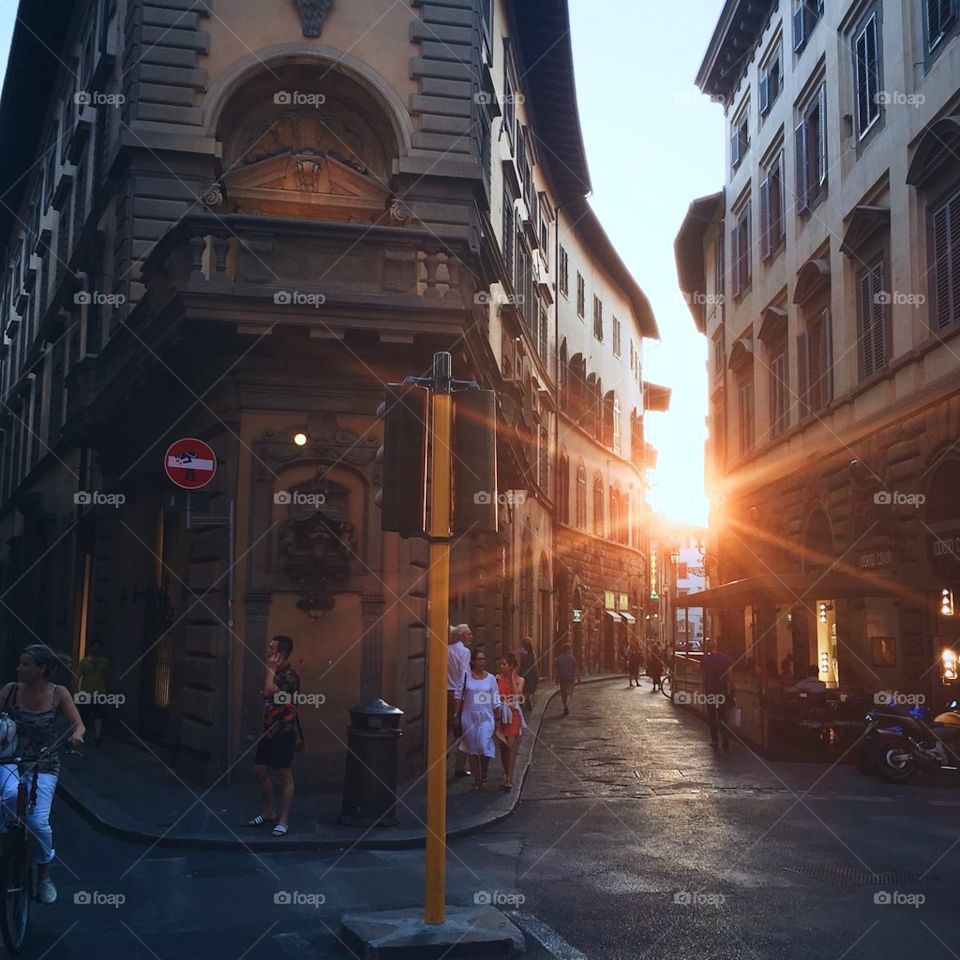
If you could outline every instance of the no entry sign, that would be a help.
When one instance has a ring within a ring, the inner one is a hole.
[[[164,469],[170,480],[179,487],[186,489],[197,489],[207,484],[215,475],[217,464],[214,452],[208,444],[195,438],[184,438],[173,442],[167,450],[164,460]]]

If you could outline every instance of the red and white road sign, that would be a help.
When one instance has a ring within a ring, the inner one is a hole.
[[[167,450],[164,460],[164,469],[170,480],[179,487],[186,489],[198,489],[210,482],[215,474],[217,466],[216,456],[209,444],[194,438],[184,438],[173,442]]]

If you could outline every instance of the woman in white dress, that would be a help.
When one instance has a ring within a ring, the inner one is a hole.
[[[501,702],[496,678],[486,670],[486,658],[482,648],[475,647],[471,649],[470,671],[465,674],[463,685],[457,695],[458,705],[458,717],[463,733],[459,748],[469,755],[470,770],[475,775],[474,790],[486,789],[489,760],[496,755],[494,737],[499,715]]]

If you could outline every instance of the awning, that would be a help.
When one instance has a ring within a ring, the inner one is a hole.
[[[604,611],[606,615],[610,617],[614,621],[620,622],[622,616],[617,612],[608,609]]]
[[[631,614],[627,612],[620,612],[620,615],[623,621],[627,622],[632,624],[637,622],[636,618]]]
[[[733,581],[675,599],[675,607],[680,608],[711,606],[734,606],[762,602],[770,602],[787,604],[853,597],[890,596],[905,598],[921,596],[927,588],[892,577],[889,571],[864,571],[856,575],[834,572],[814,572],[803,574],[768,574]]]

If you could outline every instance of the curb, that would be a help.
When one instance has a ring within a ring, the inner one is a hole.
[[[348,836],[337,838],[332,837],[276,839],[270,838],[243,840],[195,835],[167,835],[142,829],[134,818],[121,815],[109,820],[96,811],[96,796],[82,785],[60,781],[57,793],[96,829],[118,839],[164,847],[213,850],[266,851],[343,850],[347,848],[367,850],[407,850],[424,848],[427,834],[420,830],[403,836],[381,837],[370,834],[372,830],[390,830],[394,828],[365,828],[366,834],[356,838]],[[446,842],[466,837],[497,824],[511,816],[521,802],[522,791],[534,757],[534,748],[548,705],[559,693],[558,686],[541,701],[528,725],[533,735],[527,738],[528,747],[522,746],[516,763],[522,766],[518,788],[510,794],[508,807],[490,815],[481,815],[472,822],[446,832]],[[623,673],[583,678],[579,685],[623,680]]]

